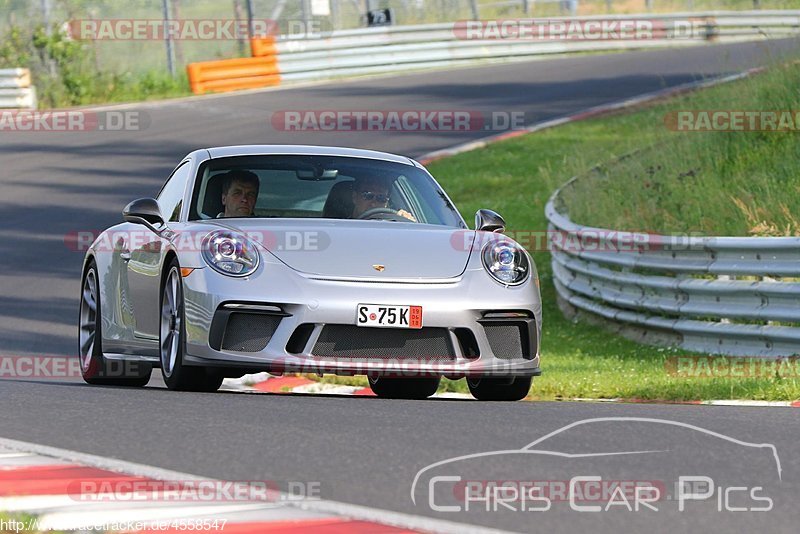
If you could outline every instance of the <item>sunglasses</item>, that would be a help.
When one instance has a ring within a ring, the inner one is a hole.
[[[375,201],[379,203],[385,203],[389,201],[389,196],[384,194],[375,193],[370,191],[363,191],[359,193],[365,201]]]

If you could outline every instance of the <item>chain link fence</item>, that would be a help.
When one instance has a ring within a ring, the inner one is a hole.
[[[367,11],[391,9],[392,24],[405,25],[474,19],[639,13],[726,9],[783,9],[800,8],[800,0],[125,0],[0,0],[0,36],[5,36],[12,26],[27,28],[45,23],[49,28],[66,27],[70,21],[145,20],[247,20],[249,12],[254,19],[279,21],[283,29],[290,23],[296,23],[294,27],[313,27],[328,31],[363,27],[367,25]],[[173,40],[168,43],[163,39],[86,41],[98,69],[107,72],[139,74],[150,71],[181,73],[187,64],[192,62],[250,55],[246,37],[205,40]]]

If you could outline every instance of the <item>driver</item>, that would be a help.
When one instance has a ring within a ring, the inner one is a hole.
[[[230,170],[225,176],[222,186],[222,197],[221,199],[224,211],[218,214],[216,218],[231,217],[249,217],[253,216],[255,206],[259,191],[260,183],[258,176],[250,171],[242,170]]]
[[[370,210],[378,208],[388,208],[389,196],[389,185],[387,181],[383,179],[372,177],[358,178],[354,181],[352,194],[353,206],[353,211],[350,218],[357,219]],[[412,214],[402,209],[397,211],[397,214],[416,223],[416,220]]]

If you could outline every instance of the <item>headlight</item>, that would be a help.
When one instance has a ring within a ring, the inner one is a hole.
[[[506,239],[492,240],[483,247],[482,258],[485,269],[499,282],[506,285],[518,285],[526,280],[530,271],[530,265],[527,255],[518,245]]]
[[[220,273],[232,276],[246,276],[251,274],[257,269],[260,257],[253,243],[241,234],[225,230],[217,230],[210,233],[204,238],[202,246],[202,255],[207,264]]]

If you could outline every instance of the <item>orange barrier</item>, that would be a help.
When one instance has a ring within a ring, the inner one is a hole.
[[[251,49],[253,57],[192,63],[186,66],[192,93],[201,94],[208,92],[222,92],[279,85],[281,80],[278,65],[278,54],[273,36],[250,39]]]
[[[258,57],[277,56],[278,53],[275,44],[275,37],[269,36],[267,37],[250,39],[251,52],[253,57]]]

